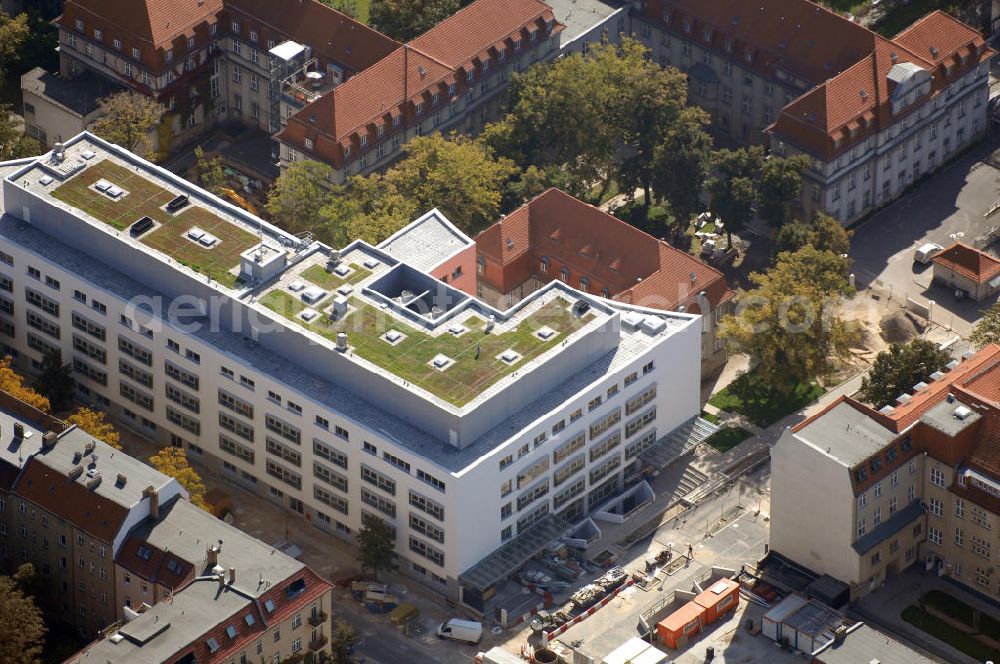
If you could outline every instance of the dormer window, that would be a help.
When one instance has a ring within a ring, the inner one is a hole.
[[[842,142],[842,139],[838,137],[834,139],[834,147],[835,149],[840,147]]]
[[[352,146],[348,145],[344,147],[344,156],[345,158],[350,156],[351,152],[351,147]]]
[[[376,132],[378,136],[382,136],[384,133],[384,125],[378,125],[376,129]]]
[[[747,63],[752,63],[753,61],[753,53],[749,51],[744,54],[744,58]]]
[[[210,27],[210,34],[214,36],[217,35],[218,29],[218,24],[212,24]]]
[[[400,117],[401,116],[397,115],[392,118],[392,122],[393,126],[398,126],[400,122]]]
[[[506,53],[506,49],[505,48],[501,48],[499,49],[498,50],[498,57],[499,61],[504,61],[505,59]]]
[[[725,50],[730,53],[732,53],[734,48],[734,44],[733,40],[729,39],[725,41]]]
[[[684,22],[683,27],[684,32],[688,34],[692,33],[693,29],[693,23],[689,20]]]
[[[432,103],[433,105],[437,105],[439,101],[439,93],[435,91],[432,95]]]
[[[99,41],[101,41],[103,37],[103,32],[99,29],[95,29],[93,33],[94,38]]]
[[[589,280],[587,277],[583,277],[580,279],[579,286],[581,291],[586,292],[588,291],[589,284]]]
[[[712,30],[707,28],[703,30],[703,38],[706,43],[711,42],[712,36]]]
[[[238,22],[234,21],[231,24],[231,31],[234,33],[239,34],[240,30],[240,27]]]
[[[122,46],[122,42],[118,39],[114,39],[113,42],[114,49],[121,50]]]
[[[137,48],[132,47],[132,57],[135,59],[140,59],[140,50]]]
[[[514,43],[514,49],[515,51],[519,51],[521,48],[521,41],[517,41],[515,42]]]
[[[561,277],[563,281],[568,281],[569,275],[569,271],[568,267],[564,266],[560,271]]]
[[[542,273],[547,273],[549,268],[549,259],[546,257],[542,257],[539,262],[539,268]]]
[[[304,140],[305,148],[308,150],[313,150],[314,146],[314,142],[312,138],[307,138]]]
[[[172,62],[173,58],[173,54],[172,49],[168,49],[165,53],[165,59],[167,63]]]
[[[664,10],[662,14],[662,19],[665,24],[669,24],[671,19],[670,13],[669,10]]]
[[[423,102],[417,102],[415,106],[415,112],[418,116],[422,113],[423,109]]]
[[[449,83],[448,86],[448,91],[449,95],[454,95],[456,91],[456,84],[454,83]]]
[[[250,40],[254,42],[258,42],[258,35],[257,31],[251,29],[250,34]]]
[[[529,33],[529,40],[531,41],[535,41],[537,37],[537,30],[531,30]]]
[[[488,71],[489,69],[489,62],[488,60],[484,60],[481,64],[481,68],[484,73]]]
[[[84,22],[80,19],[76,19],[75,24],[76,29],[82,33],[85,29]]]
[[[363,148],[367,145],[368,139],[367,135],[361,135],[360,138],[359,143],[362,148]]]

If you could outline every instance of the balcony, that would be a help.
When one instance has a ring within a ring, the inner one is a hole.
[[[325,624],[328,619],[328,614],[323,611],[314,611],[309,615],[308,620],[309,625],[314,627],[319,626]]]
[[[319,651],[327,644],[328,640],[328,636],[320,634],[317,638],[310,641],[308,645],[309,650],[314,652]]]

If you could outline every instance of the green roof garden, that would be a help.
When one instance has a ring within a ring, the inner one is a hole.
[[[348,314],[340,321],[331,321],[327,312],[335,297],[335,293],[311,307],[322,314],[309,323],[297,317],[306,307],[296,296],[276,289],[260,298],[261,304],[335,343],[338,332],[347,332],[349,346],[354,354],[431,393],[456,406],[463,406],[504,377],[520,369],[546,351],[555,348],[572,333],[582,328],[595,317],[591,312],[578,317],[570,311],[570,302],[560,297],[544,304],[514,328],[502,333],[486,333],[486,320],[472,314],[457,320],[467,330],[458,335],[446,330],[436,335],[427,334],[377,307],[356,298],[350,298]],[[434,367],[433,360],[440,355],[449,358],[449,363],[442,368]],[[504,361],[500,356],[510,349],[518,356],[513,362]],[[393,329],[403,335],[393,343],[385,337]],[[553,332],[546,340],[536,334],[546,326]]]
[[[228,287],[236,286],[237,276],[232,270],[239,267],[241,253],[259,244],[258,236],[196,204],[189,205],[176,214],[167,213],[163,208],[175,195],[139,174],[110,160],[105,159],[88,167],[52,191],[54,197],[121,231],[125,231],[135,222],[146,215],[158,223],[156,228],[141,235],[138,241],[165,254],[182,264]],[[91,188],[93,184],[102,179],[110,182],[127,192],[125,196],[115,200]],[[186,233],[194,226],[219,239],[213,247],[206,247],[186,237]]]

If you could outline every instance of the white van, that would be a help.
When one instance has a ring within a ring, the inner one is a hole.
[[[472,644],[477,644],[481,641],[483,633],[483,628],[480,622],[458,619],[452,619],[440,625],[437,631],[437,635],[441,640],[445,638]]]
[[[934,256],[943,251],[943,247],[935,243],[927,243],[920,246],[914,253],[914,261],[920,264],[928,264]]]

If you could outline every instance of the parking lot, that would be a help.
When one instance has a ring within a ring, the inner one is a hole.
[[[936,302],[935,322],[950,326],[961,334],[966,335],[986,304],[968,300],[957,301],[951,289],[931,284],[932,266],[916,264],[913,260],[914,249],[929,241],[946,247],[957,240],[972,245],[974,239],[1000,223],[1000,214],[987,219],[984,214],[1000,197],[1000,170],[996,169],[995,142],[986,142],[977,146],[943,170],[924,181],[900,200],[874,215],[854,231],[850,254],[859,289],[870,288],[900,304],[910,297],[924,305],[929,299]]]

